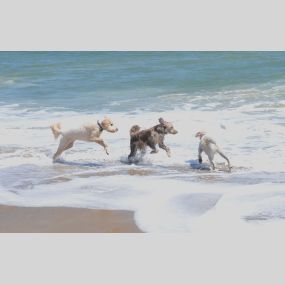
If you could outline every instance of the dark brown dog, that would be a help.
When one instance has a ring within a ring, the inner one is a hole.
[[[159,152],[156,145],[165,150],[168,156],[170,157],[170,150],[164,143],[164,138],[166,134],[177,134],[177,130],[173,127],[172,123],[168,122],[161,118],[159,120],[159,124],[151,128],[144,130],[140,130],[140,127],[138,125],[134,125],[130,130],[130,147],[131,151],[128,157],[129,161],[130,160],[135,157],[138,149],[144,154],[147,146],[152,149],[151,154]]]

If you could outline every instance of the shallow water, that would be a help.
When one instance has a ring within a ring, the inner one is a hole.
[[[133,210],[138,224],[144,231],[157,232],[187,232],[210,231],[234,228],[241,230],[266,226],[270,223],[279,223],[279,227],[284,227],[285,207],[284,195],[285,167],[285,53],[280,52],[214,52],[93,52],[55,52],[41,53],[27,52],[22,53],[0,52],[0,204],[29,206],[66,206]],[[75,147],[67,151],[57,163],[53,163],[51,158],[58,144],[54,139],[49,128],[50,123],[61,121],[66,128],[88,121],[102,119],[104,115],[109,115],[120,129],[116,134],[102,133],[110,148],[110,156],[106,155],[99,145],[77,141]],[[162,149],[157,155],[147,153],[143,160],[133,165],[126,162],[129,151],[129,129],[134,124],[139,124],[143,129],[155,125],[159,117],[172,121],[179,134],[166,136],[165,142],[171,149],[172,157],[168,158]],[[204,130],[213,136],[231,160],[233,168],[229,173],[223,159],[216,157],[217,171],[210,171],[206,156],[202,165],[197,162],[198,141],[193,135],[199,130]]]

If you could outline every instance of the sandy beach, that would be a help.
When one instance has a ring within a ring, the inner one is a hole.
[[[110,210],[101,210],[77,208],[57,207],[21,207],[1,205],[0,208],[0,232],[3,233],[138,233],[142,231],[136,226],[133,217],[133,212],[128,211]]]

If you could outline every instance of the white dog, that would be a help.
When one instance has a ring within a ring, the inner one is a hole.
[[[198,151],[198,157],[199,163],[202,163],[202,157],[201,155],[203,151],[207,154],[208,157],[213,170],[215,169],[215,166],[213,161],[215,153],[216,154],[217,153],[223,157],[227,162],[228,164],[229,170],[231,170],[231,167],[229,159],[226,156],[220,149],[217,145],[216,143],[211,137],[207,136],[205,132],[197,132],[195,136],[200,138],[200,141]]]
[[[100,136],[103,131],[105,130],[109,132],[114,133],[118,131],[118,128],[113,125],[111,119],[105,117],[100,124],[99,120],[97,123],[93,123],[84,125],[76,129],[67,130],[62,132],[60,123],[56,123],[51,126],[51,129],[56,140],[60,135],[62,136],[57,150],[52,159],[55,160],[66,150],[72,148],[75,141],[77,140],[91,142],[95,142],[103,146],[105,151],[107,155],[109,154],[107,145]]]

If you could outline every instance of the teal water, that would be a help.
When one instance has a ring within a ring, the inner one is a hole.
[[[26,106],[37,105],[34,107],[61,107],[84,111],[96,111],[100,110],[113,111],[131,111],[139,108],[165,110],[180,106],[198,96],[207,96],[211,93],[221,92],[252,88],[262,89],[285,83],[285,52],[279,52],[0,52],[0,101],[4,104],[10,104],[17,103]],[[167,100],[162,96],[176,94],[176,99]]]

